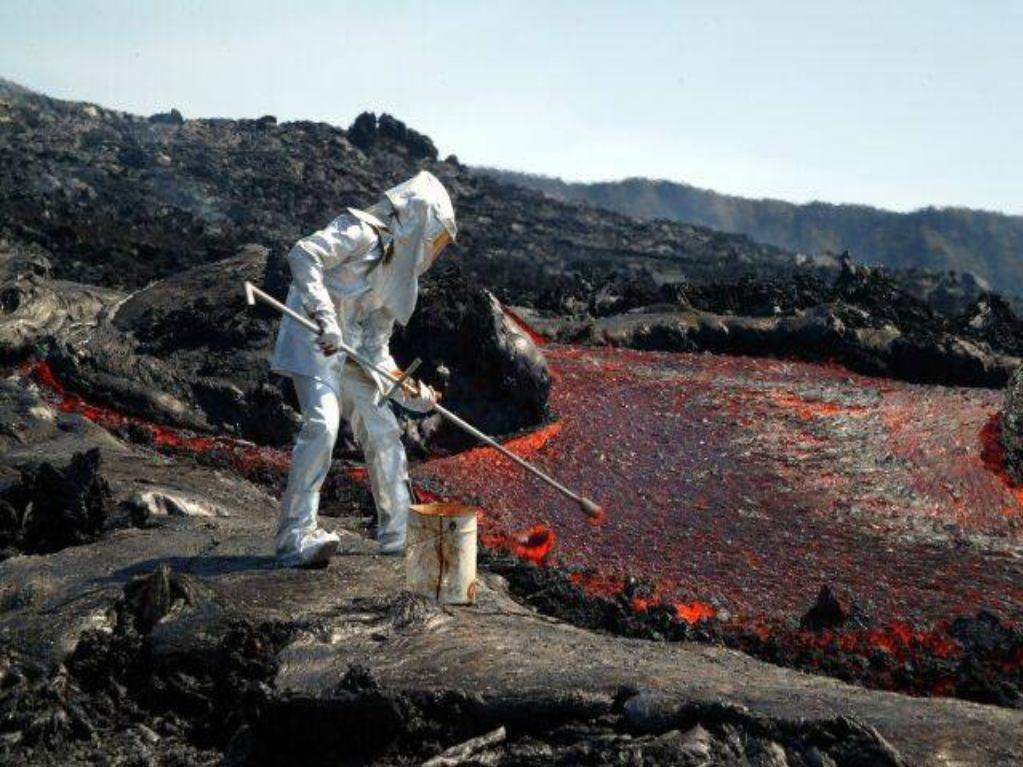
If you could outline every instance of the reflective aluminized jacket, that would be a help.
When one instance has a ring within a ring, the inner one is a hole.
[[[397,369],[388,345],[395,321],[407,324],[418,297],[418,278],[432,264],[433,241],[445,231],[455,240],[456,232],[454,213],[447,191],[433,175],[424,170],[411,179],[385,192],[382,200],[367,212],[350,209],[319,231],[299,241],[287,256],[293,279],[287,298],[287,306],[312,318],[334,315],[341,329],[344,342],[377,366],[390,370]],[[286,375],[301,375],[315,378],[340,391],[345,354],[325,356],[316,344],[316,337],[293,320],[283,318],[271,362],[273,371]]]
[[[348,212],[334,220],[323,230],[303,240],[293,248],[288,257],[293,277],[286,303],[290,308],[314,318],[325,303],[336,316],[345,342],[370,361],[390,370],[396,367],[388,346],[395,319],[368,286],[367,272],[379,264],[383,255],[376,232],[370,224]],[[340,352],[328,357],[317,346],[315,336],[292,319],[285,317],[282,321],[271,362],[273,371],[286,375],[302,375],[320,380],[338,391],[346,355]]]

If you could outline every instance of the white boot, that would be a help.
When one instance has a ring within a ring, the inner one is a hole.
[[[326,566],[337,551],[341,540],[336,534],[320,529],[316,529],[310,533],[303,535],[294,547],[284,552],[278,551],[277,558],[278,564],[284,567],[319,567]]]

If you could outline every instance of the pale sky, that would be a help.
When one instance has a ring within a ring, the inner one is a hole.
[[[314,0],[0,0],[0,75],[47,94],[145,114],[177,107],[188,117],[277,115],[278,119],[312,119],[347,126],[360,111],[390,112],[466,162],[591,181],[643,176],[681,181],[743,196],[862,203],[901,210],[930,205],[957,205],[1023,214],[1023,0],[926,0],[630,1],[377,0],[357,3]]]

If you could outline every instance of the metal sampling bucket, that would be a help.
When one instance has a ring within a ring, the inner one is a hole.
[[[406,583],[409,590],[432,598],[442,604],[463,605],[473,603],[476,595],[477,511],[475,507],[454,503],[430,503],[413,505],[408,520],[408,533],[406,549]]]

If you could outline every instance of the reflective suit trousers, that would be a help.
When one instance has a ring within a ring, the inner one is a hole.
[[[377,387],[361,370],[350,364],[345,366],[340,396],[328,385],[314,378],[295,375],[293,380],[304,422],[295,443],[275,541],[278,556],[285,556],[301,550],[306,542],[315,538],[320,489],[330,468],[333,448],[337,437],[340,417],[347,420],[364,455],[378,516],[377,539],[384,546],[400,546],[404,544],[411,496],[409,490],[407,461],[396,418],[389,405],[377,406],[374,401]]]

